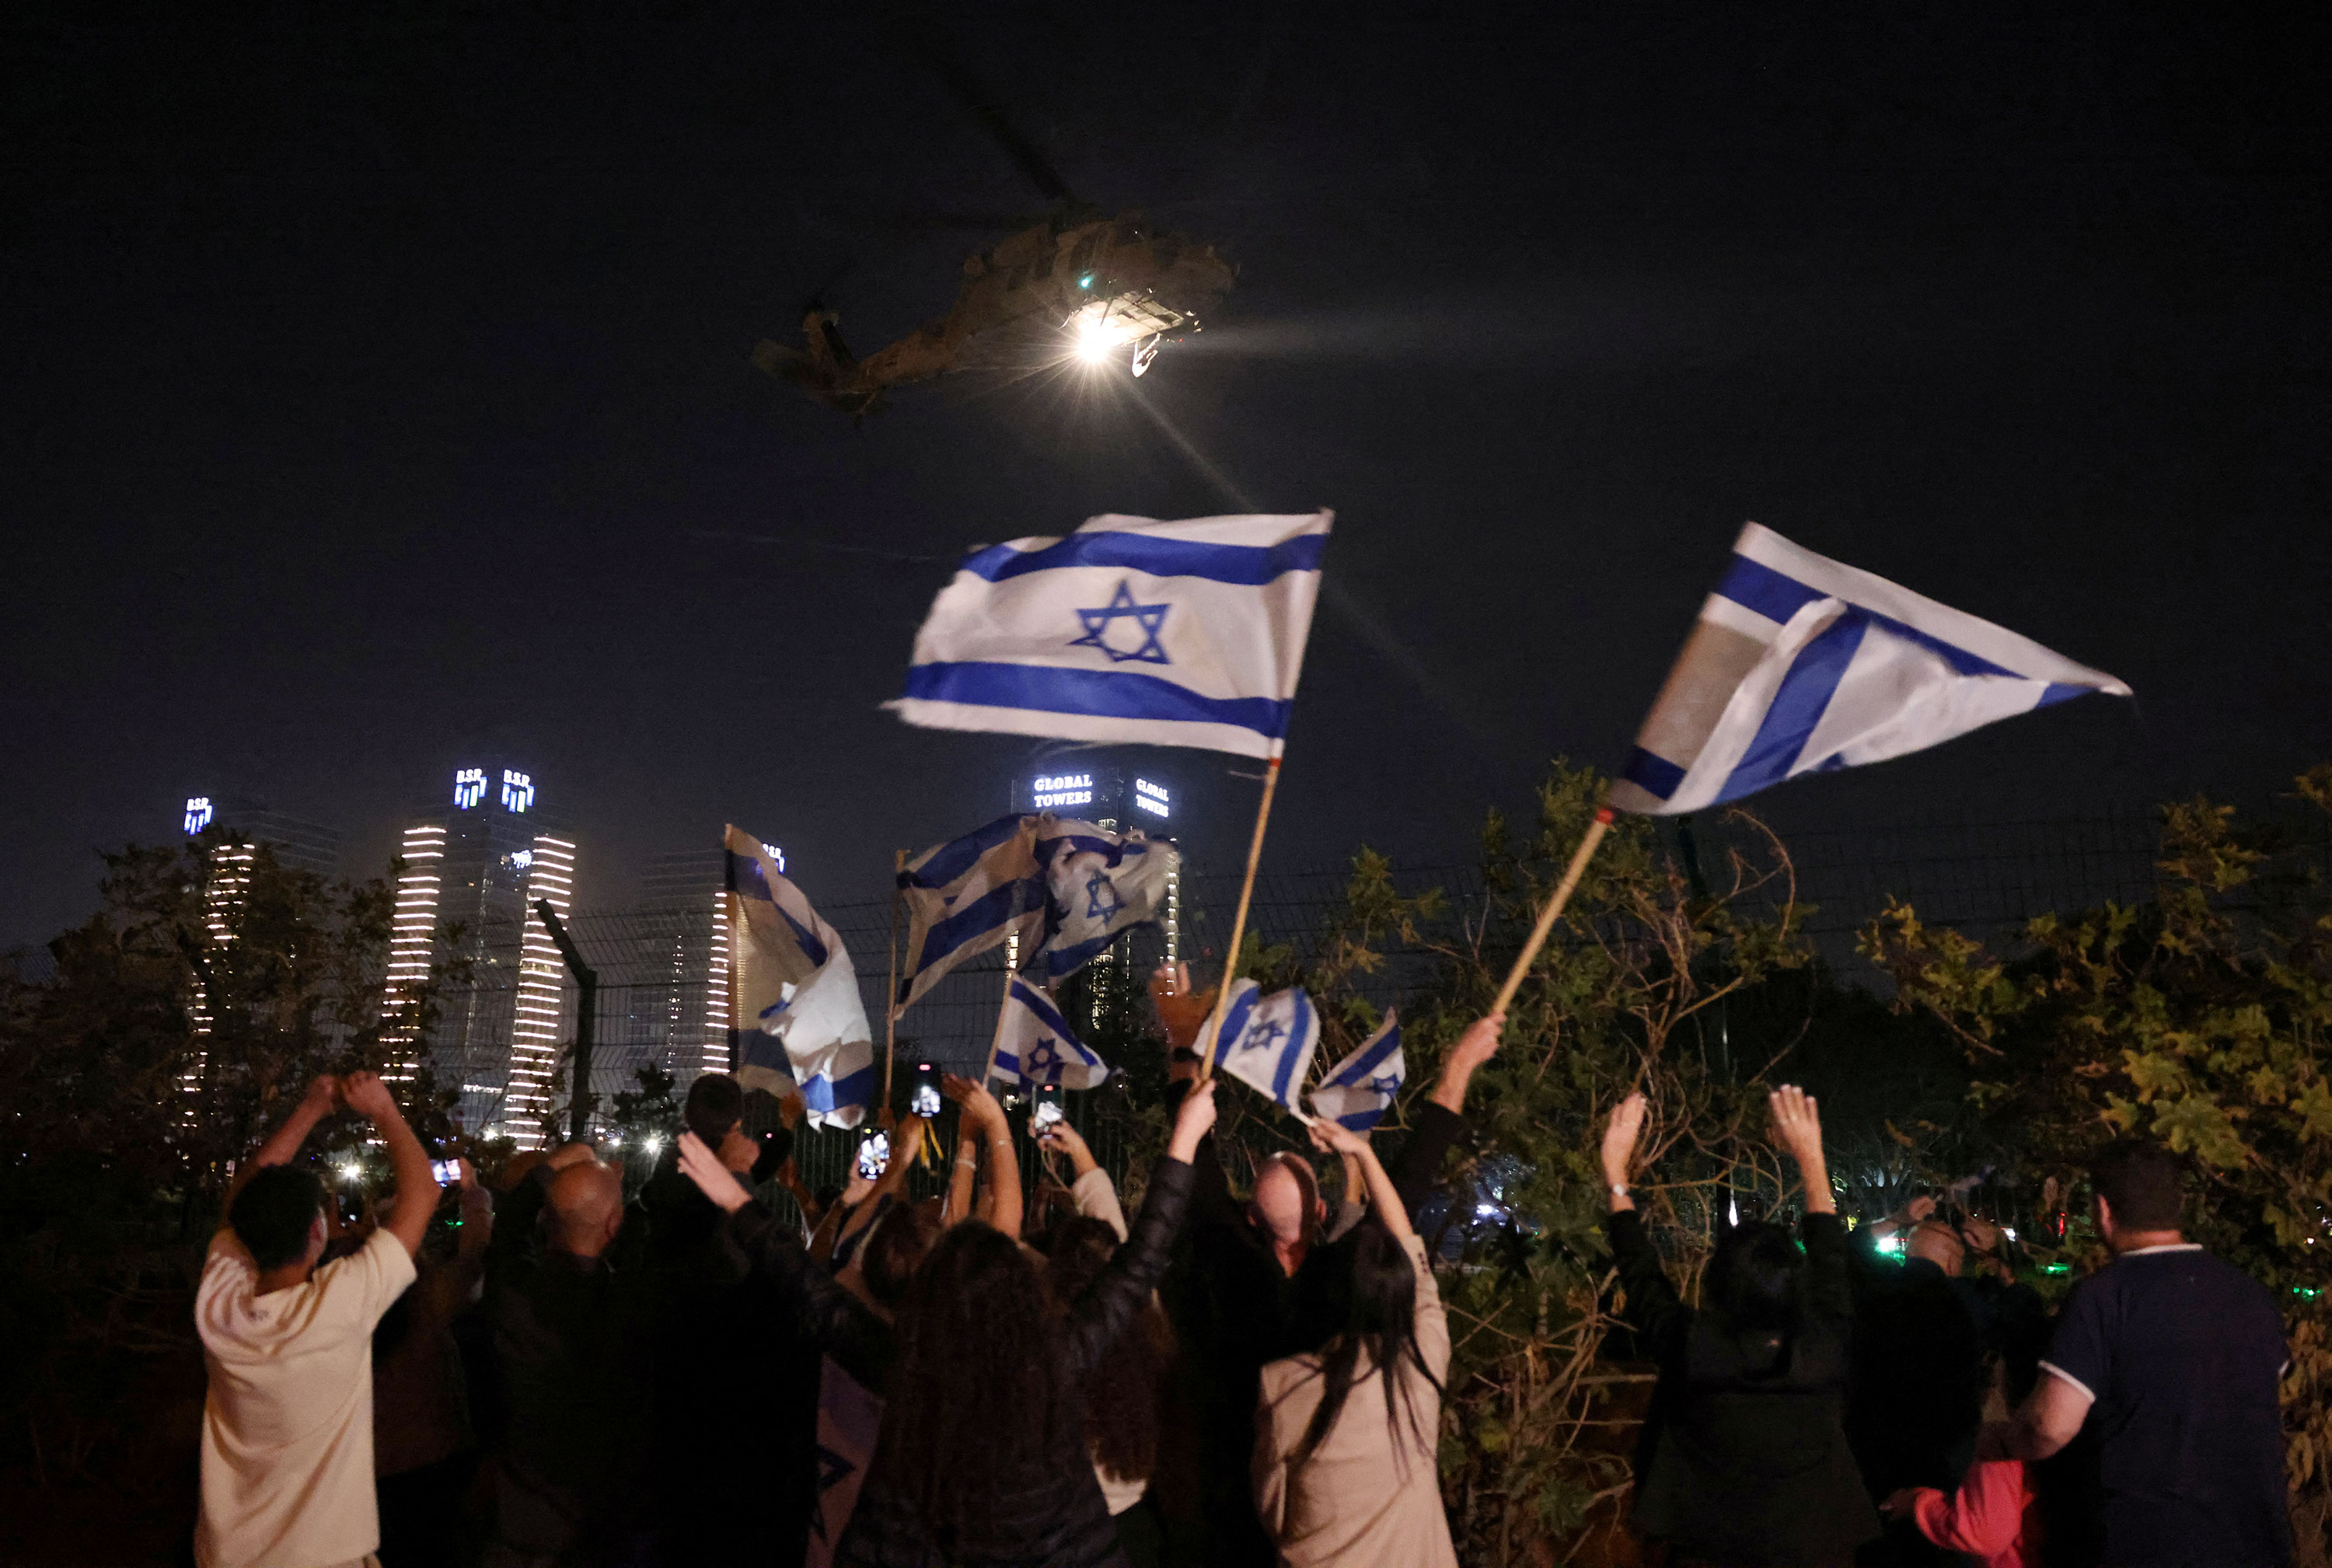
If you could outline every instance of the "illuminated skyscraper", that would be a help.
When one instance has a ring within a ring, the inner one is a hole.
[[[1086,751],[1068,753],[1069,766],[1056,757],[1048,767],[1016,778],[1012,787],[1012,810],[1051,813],[1080,818],[1117,833],[1141,831],[1144,836],[1180,843],[1173,830],[1176,805],[1173,787],[1153,775],[1118,770]],[[1180,961],[1181,875],[1179,868],[1168,875],[1165,904],[1158,922],[1168,965]],[[1123,964],[1127,961],[1122,939],[1094,961],[1099,964]]]
[[[713,847],[660,856],[651,862],[642,884],[641,910],[655,915],[659,968],[668,968],[673,981],[668,1020],[660,1042],[671,1069],[683,1087],[702,1072],[725,1072],[731,1069],[728,1039],[731,962],[725,899],[725,853]],[[787,864],[781,848],[764,845],[780,871]]]
[[[441,983],[439,1018],[425,1037],[392,1028],[392,1070],[410,1072],[410,1063],[426,1058],[442,1086],[459,1085],[454,1115],[470,1131],[512,1137],[524,1149],[540,1145],[553,1075],[567,1044],[566,971],[558,949],[532,907],[540,899],[564,919],[571,913],[577,845],[540,807],[531,776],[517,770],[458,769],[442,806],[425,808],[405,832],[392,940],[386,1014],[395,1020],[435,967],[468,970]]]

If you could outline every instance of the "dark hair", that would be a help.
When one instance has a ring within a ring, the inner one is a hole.
[[[1172,1330],[1154,1299],[1111,1347],[1084,1382],[1086,1439],[1095,1460],[1113,1476],[1128,1480],[1148,1478],[1155,1468],[1160,1429],[1159,1405],[1174,1347]],[[1046,1283],[1057,1310],[1064,1314],[1091,1286],[1119,1248],[1117,1235],[1105,1220],[1078,1215],[1057,1221],[1050,1235]]]
[[[1803,1324],[1808,1303],[1804,1254],[1787,1229],[1771,1223],[1754,1221],[1730,1229],[1719,1240],[1707,1267],[1706,1299],[1722,1326],[1734,1333],[1792,1334]]]
[[[898,1316],[899,1349],[872,1468],[920,1520],[938,1557],[951,1560],[993,1532],[999,1503],[1021,1495],[1056,1465],[1064,1448],[1075,1451],[1076,1434],[1066,1430],[1053,1336],[1042,1331],[1048,1301],[1036,1265],[1016,1240],[979,1221],[965,1221],[945,1231],[916,1274]]]
[[[895,1311],[905,1298],[915,1274],[943,1229],[937,1199],[890,1209],[877,1221],[860,1255],[860,1269],[870,1294],[885,1307]]]
[[[1425,1429],[1401,1371],[1406,1362],[1439,1393],[1441,1386],[1426,1363],[1415,1338],[1416,1267],[1403,1246],[1372,1213],[1353,1229],[1346,1322],[1321,1353],[1322,1399],[1290,1458],[1290,1472],[1300,1471],[1334,1428],[1357,1377],[1360,1353],[1368,1351],[1373,1374],[1383,1378],[1389,1438],[1399,1472],[1406,1477],[1410,1445],[1421,1449],[1430,1463],[1438,1436]]]
[[[2134,1231],[2179,1229],[2183,1223],[2183,1194],[2179,1162],[2169,1152],[2157,1145],[2139,1140],[2125,1139],[2109,1143],[2089,1164],[2092,1190],[2108,1204],[2117,1229]]]
[[[716,1151],[729,1132],[741,1120],[744,1101],[743,1093],[736,1079],[725,1074],[703,1074],[693,1082],[685,1097],[683,1117],[686,1128]]]
[[[236,1195],[229,1210],[229,1224],[263,1273],[301,1260],[306,1256],[311,1227],[321,1213],[327,1195],[322,1182],[311,1170],[287,1165],[272,1165],[257,1170]]]

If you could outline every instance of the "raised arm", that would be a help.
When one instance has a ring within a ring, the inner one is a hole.
[[[1336,1122],[1324,1117],[1312,1122],[1309,1133],[1315,1146],[1325,1152],[1333,1152],[1359,1167],[1375,1215],[1395,1238],[1405,1245],[1415,1238],[1406,1203],[1377,1157],[1368,1139]]]
[[[417,1254],[442,1191],[433,1174],[429,1156],[409,1127],[386,1084],[369,1071],[348,1075],[342,1081],[342,1095],[350,1109],[367,1117],[387,1147],[396,1178],[396,1199],[385,1228],[397,1237],[409,1256]]]
[[[257,1170],[269,1166],[288,1164],[295,1158],[318,1123],[339,1107],[339,1082],[329,1074],[313,1078],[301,1100],[286,1118],[240,1166],[227,1190],[223,1214],[232,1209],[234,1200]]]
[[[1081,1380],[1096,1365],[1145,1303],[1163,1276],[1189,1202],[1193,1173],[1190,1159],[1215,1119],[1215,1082],[1210,1079],[1191,1087],[1181,1102],[1167,1152],[1152,1170],[1142,1207],[1130,1235],[1070,1311],[1065,1328],[1066,1368],[1071,1378]]]
[[[976,1217],[1004,1234],[1017,1238],[1020,1233],[1023,1205],[1021,1183],[1008,1122],[1001,1106],[983,1085],[951,1073],[942,1076],[942,1094],[961,1105],[958,1160],[961,1159],[964,1140],[976,1137],[985,1152],[989,1173]]]
[[[1129,1238],[1129,1228],[1109,1175],[1094,1159],[1083,1137],[1065,1119],[1052,1123],[1037,1142],[1047,1152],[1066,1153],[1071,1161],[1073,1175],[1069,1190],[1071,1201],[1079,1215],[1101,1219],[1111,1226],[1122,1243]]]

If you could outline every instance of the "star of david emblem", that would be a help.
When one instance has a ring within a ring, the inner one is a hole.
[[[1290,1032],[1286,1025],[1275,1021],[1265,1023],[1253,1029],[1240,1046],[1242,1052],[1267,1051],[1274,1047],[1279,1040],[1286,1037]]]
[[[1379,1095],[1391,1095],[1398,1090],[1401,1082],[1399,1076],[1390,1074],[1383,1074],[1368,1080],[1365,1086],[1371,1092]]]
[[[1089,879],[1086,884],[1088,905],[1085,914],[1088,919],[1107,920],[1121,913],[1124,906],[1109,878],[1104,873],[1096,872]]]
[[[1024,1056],[1024,1065],[1030,1069],[1040,1072],[1049,1068],[1056,1063],[1058,1057],[1049,1044],[1040,1043],[1029,1048]]]
[[[1108,605],[1101,608],[1078,608],[1076,612],[1085,634],[1070,641],[1069,646],[1089,645],[1104,652],[1111,663],[1142,662],[1163,664],[1171,663],[1159,638],[1171,604],[1141,605],[1135,602],[1127,580],[1122,580]],[[1113,621],[1129,618],[1134,622],[1134,629],[1145,639],[1129,653],[1113,645],[1106,638]]]

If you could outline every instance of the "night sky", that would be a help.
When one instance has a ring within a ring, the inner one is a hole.
[[[1615,767],[1741,522],[1750,519],[2129,680],[2136,703],[2092,697],[1896,764],[1792,785],[1764,801],[1782,827],[2073,815],[2205,787],[2259,800],[2332,748],[2327,480],[2327,14],[2246,7],[1812,6],[950,8],[951,48],[1085,197],[1218,244],[1242,269],[1221,315],[1141,380],[1076,374],[924,388],[860,427],[750,368],[757,338],[791,339],[818,287],[862,354],[947,307],[962,255],[1002,235],[932,227],[940,213],[1043,214],[1044,203],[915,53],[928,24],[865,8],[509,5],[127,8],[31,0],[5,23],[0,464],[6,680],[0,682],[0,947],[43,940],[93,906],[97,847],[168,838],[188,792],[247,792],[350,831],[360,864],[386,859],[406,807],[467,763],[527,768],[582,838],[584,905],[620,903],[646,856],[709,844],[727,819],[782,843],[814,899],[877,898],[892,859],[995,815],[1027,741],[909,730],[884,714],[927,604],[965,545],[1069,530],[1090,514],[1338,511],[1270,851],[1276,865],[1327,865],[1364,838],[1414,862],[1461,857],[1484,805],[1519,802],[1554,754]],[[1199,806],[1188,832],[1202,860],[1236,859],[1253,765],[1196,751],[1158,759]]]

